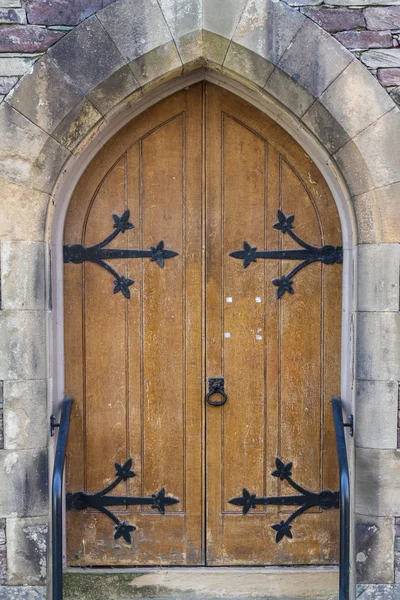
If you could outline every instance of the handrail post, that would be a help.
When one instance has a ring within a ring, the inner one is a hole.
[[[346,444],[342,411],[342,400],[338,397],[333,397],[332,402],[336,439],[338,463],[340,480],[340,548],[339,571],[339,600],[349,600],[350,584],[350,484]]]
[[[56,448],[52,484],[52,594],[53,600],[62,600],[63,594],[63,478],[66,449],[70,418],[72,404],[73,398],[68,397],[63,402]]]

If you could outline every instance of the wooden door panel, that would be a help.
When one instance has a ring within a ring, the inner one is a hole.
[[[211,86],[207,88],[206,181],[207,222],[206,233],[207,265],[207,337],[206,365],[207,377],[224,376],[228,401],[221,408],[207,407],[206,453],[207,457],[207,565],[330,564],[337,560],[338,511],[323,511],[318,507],[310,509],[293,523],[293,539],[285,537],[276,544],[272,526],[286,520],[297,508],[292,506],[256,506],[244,515],[241,506],[233,505],[228,500],[241,497],[243,488],[259,497],[290,496],[298,494],[287,482],[270,475],[276,469],[275,458],[279,457],[286,463],[293,462],[293,479],[306,489],[317,492],[338,487],[335,463],[336,459],[329,399],[339,388],[340,364],[340,266],[315,262],[306,266],[293,276],[292,294],[287,292],[278,300],[272,281],[290,272],[296,263],[289,260],[257,260],[244,267],[243,262],[230,256],[230,252],[242,249],[245,241],[259,250],[299,249],[299,243],[272,225],[278,222],[278,208],[287,216],[294,214],[295,233],[306,243],[319,247],[327,244],[340,245],[340,225],[332,197],[317,168],[287,134],[255,109],[223,90]]]
[[[114,165],[105,174],[105,157],[96,158],[75,192],[65,234],[66,244],[81,243],[86,247],[96,245],[113,231],[113,215],[121,216],[126,210],[130,210],[129,221],[135,226],[119,234],[108,244],[107,248],[140,249],[156,248],[161,241],[178,255],[165,260],[164,267],[149,258],[120,258],[107,261],[118,274],[133,282],[128,286],[130,299],[115,291],[115,282],[109,271],[91,262],[66,265],[66,313],[67,391],[75,397],[73,424],[68,450],[67,491],[97,493],[114,481],[114,462],[122,464],[130,457],[135,476],[119,483],[108,495],[150,497],[163,489],[180,502],[166,507],[164,516],[149,505],[112,507],[116,519],[136,526],[130,546],[123,538],[113,539],[114,524],[108,516],[91,509],[68,512],[68,550],[70,565],[200,564],[202,560],[202,358],[202,239],[201,220],[192,217],[201,213],[201,85],[169,99],[150,112],[138,138],[136,127],[131,124],[113,139],[106,152],[115,156]],[[75,290],[79,293],[79,334],[75,330]],[[76,352],[81,365],[80,372],[74,357]]]
[[[293,274],[284,294],[277,298],[281,283],[297,263],[291,260],[257,258],[247,265],[229,253],[242,250],[245,241],[258,251],[299,250],[302,241],[317,247],[341,244],[340,222],[332,195],[316,166],[291,137],[259,111],[223,89],[209,84],[196,85],[160,102],[131,122],[107,143],[82,176],[71,201],[65,226],[65,244],[93,247],[117,232],[104,246],[113,250],[163,248],[177,252],[160,266],[157,257],[108,259],[107,265],[87,261],[65,264],[65,321],[66,391],[75,398],[67,457],[67,491],[95,494],[115,481],[115,465],[131,457],[135,477],[123,477],[107,496],[149,498],[162,489],[180,502],[166,506],[164,516],[149,504],[109,507],[116,519],[91,508],[67,511],[68,563],[73,566],[335,564],[338,554],[338,511],[312,508],[292,522],[292,535],[276,543],[274,526],[294,513],[296,506],[255,505],[247,514],[229,500],[240,497],[244,488],[258,497],[292,496],[296,493],[285,480],[273,476],[276,456],[292,464],[292,480],[312,492],[338,489],[335,443],[330,400],[340,390],[341,265],[312,262]],[[223,376],[228,401],[217,408],[204,403],[207,379]],[[114,525],[123,521],[136,526],[130,545],[123,537],[114,538]],[[295,239],[278,227],[278,210],[293,216]],[[122,231],[118,219],[125,214]]]

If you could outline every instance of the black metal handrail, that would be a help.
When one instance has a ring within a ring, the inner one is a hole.
[[[349,600],[350,580],[350,483],[347,453],[345,438],[345,425],[343,421],[342,408],[342,400],[338,397],[333,397],[332,404],[336,439],[338,463],[340,480],[340,547],[339,570],[339,600]]]
[[[63,477],[67,440],[69,427],[71,410],[73,398],[68,397],[63,402],[60,422],[56,425],[59,429],[55,456],[52,485],[52,584],[53,600],[62,600],[63,594]],[[54,427],[54,422],[51,423]]]

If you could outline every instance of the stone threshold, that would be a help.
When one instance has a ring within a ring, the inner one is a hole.
[[[113,569],[67,568],[64,574],[64,600],[128,600],[132,599],[149,600],[217,600],[223,598],[233,600],[337,600],[338,596],[339,575],[337,567],[267,567],[263,568],[255,567],[194,567]]]

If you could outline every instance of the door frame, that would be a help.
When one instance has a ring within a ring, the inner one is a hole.
[[[273,97],[266,94],[261,95],[250,88],[218,72],[201,68],[186,75],[182,75],[150,91],[133,105],[126,106],[120,111],[116,111],[103,127],[91,139],[79,156],[71,158],[65,166],[55,189],[53,211],[47,215],[47,225],[51,240],[51,284],[52,309],[51,318],[48,323],[48,340],[50,369],[52,385],[49,392],[52,399],[53,412],[57,412],[64,395],[64,359],[63,292],[63,235],[65,219],[70,200],[77,183],[91,161],[105,143],[126,124],[147,109],[164,98],[198,82],[205,81],[218,85],[245,100],[276,122],[294,138],[314,162],[321,172],[331,191],[336,203],[342,227],[343,249],[342,339],[341,350],[341,394],[347,414],[354,413],[354,330],[353,315],[355,308],[354,282],[355,262],[356,223],[345,181],[326,150],[298,119]],[[351,477],[354,481],[354,458],[353,445],[349,445]],[[53,462],[50,457],[49,465]]]

